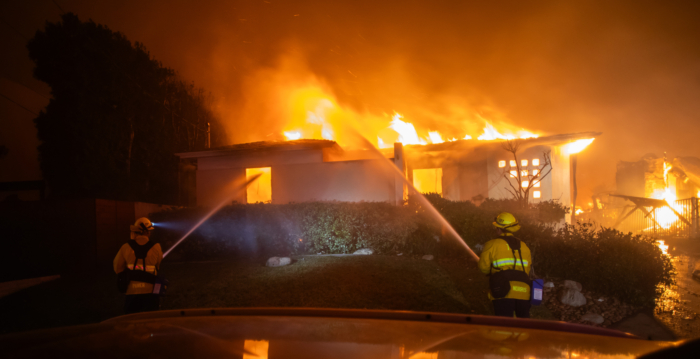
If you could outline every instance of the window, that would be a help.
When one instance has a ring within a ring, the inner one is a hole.
[[[437,193],[442,195],[442,168],[431,168],[429,169],[417,169],[413,170],[413,183],[417,190],[422,193]]]
[[[532,171],[532,175],[534,176],[538,176],[537,175],[539,172],[539,170],[535,169]]]
[[[533,196],[535,198],[541,198],[541,191],[534,191]]]
[[[535,166],[539,166],[540,164],[540,160],[538,159],[533,159],[532,161],[532,165]]]
[[[528,166],[528,160],[524,159],[522,160],[521,161],[521,166],[525,167]]]
[[[515,167],[517,165],[515,160],[510,160],[510,165],[511,167]]]
[[[539,188],[541,185],[540,180],[536,180],[538,181],[534,182],[534,186],[532,187]]]
[[[498,167],[501,168],[505,167],[506,165],[506,161],[504,160],[502,160],[498,162]]]
[[[247,203],[255,203],[260,202],[267,203],[271,202],[271,169],[270,167],[263,168],[246,168],[246,178],[247,180],[260,173],[262,175],[254,182],[249,185],[246,189],[247,199]]]
[[[529,181],[525,180],[524,182],[523,180],[521,184],[523,188],[527,188],[529,185]]]
[[[515,170],[511,170],[510,173],[511,177],[516,178],[517,178],[517,171]]]
[[[528,176],[529,173],[528,170],[522,170],[521,172],[521,176]]]

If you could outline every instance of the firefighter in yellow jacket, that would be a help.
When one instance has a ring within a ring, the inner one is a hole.
[[[499,237],[486,242],[480,257],[479,266],[480,271],[489,276],[489,298],[493,303],[495,315],[511,317],[515,314],[518,318],[529,318],[531,282],[530,275],[532,268],[531,252],[525,243],[516,238],[513,234],[521,228],[513,214],[505,212],[498,215],[493,224],[496,228]]]
[[[139,218],[131,228],[131,240],[123,245],[117,254],[113,262],[114,271],[118,274],[127,271],[128,276],[124,277],[120,276],[118,280],[124,282],[126,292],[124,309],[126,314],[158,310],[160,305],[159,300],[159,294],[154,294],[154,277],[159,272],[163,254],[160,244],[154,244],[149,238],[154,227],[150,220],[146,218]]]

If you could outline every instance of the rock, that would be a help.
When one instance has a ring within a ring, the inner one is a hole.
[[[404,254],[402,253],[398,253],[397,256],[401,256]]]
[[[560,302],[567,305],[574,307],[578,307],[586,304],[587,302],[585,296],[578,291],[570,288],[562,291],[560,298]]]
[[[569,280],[565,280],[563,285],[565,289],[566,288],[572,289],[578,292],[581,292],[582,288],[582,286],[580,283],[573,281]]]
[[[433,260],[434,258],[434,256],[432,255],[425,255],[421,258],[424,260]]]
[[[590,322],[596,324],[601,324],[606,320],[600,315],[595,313],[591,313],[589,312],[582,316],[581,320],[584,321]]]
[[[358,255],[371,255],[375,252],[371,249],[367,248],[363,248],[355,251],[353,254]]]
[[[266,266],[271,267],[276,267],[285,266],[291,264],[291,258],[287,257],[272,257],[267,260],[266,265]]]
[[[546,288],[554,288],[555,286],[553,282],[547,282],[545,283],[544,283],[543,287]]]

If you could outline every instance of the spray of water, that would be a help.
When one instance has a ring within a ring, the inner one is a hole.
[[[379,159],[383,159],[390,168],[392,168],[396,175],[402,179],[405,184],[412,190],[408,193],[415,193],[419,202],[438,222],[444,226],[452,236],[456,240],[465,248],[473,259],[478,262],[480,258],[475,253],[465,242],[449,223],[427,199],[424,195],[421,194],[399,169],[398,167],[387,158],[370,142],[356,131],[352,130],[356,136],[364,145],[364,147],[373,152]]]
[[[228,203],[230,203],[233,198],[239,191],[243,190],[258,179],[262,174],[256,174],[248,179],[245,183],[230,191],[228,196],[225,197],[218,205],[213,208],[203,217],[184,235],[171,247],[163,254],[163,258],[164,258],[185,239],[205,222],[214,214],[220,210],[224,206]]]

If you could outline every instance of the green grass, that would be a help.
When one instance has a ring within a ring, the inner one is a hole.
[[[323,257],[310,256],[296,258],[292,265],[275,268],[267,268],[260,262],[213,262],[163,263],[163,273],[171,282],[167,297],[162,298],[162,309],[221,307],[310,307],[403,310],[482,314],[492,314],[491,304],[486,297],[487,280],[469,260],[436,262],[404,257],[382,256],[365,256]],[[112,272],[78,277],[67,277],[30,288],[0,299],[0,333],[97,322],[122,314],[123,296],[116,291],[116,277]]]

